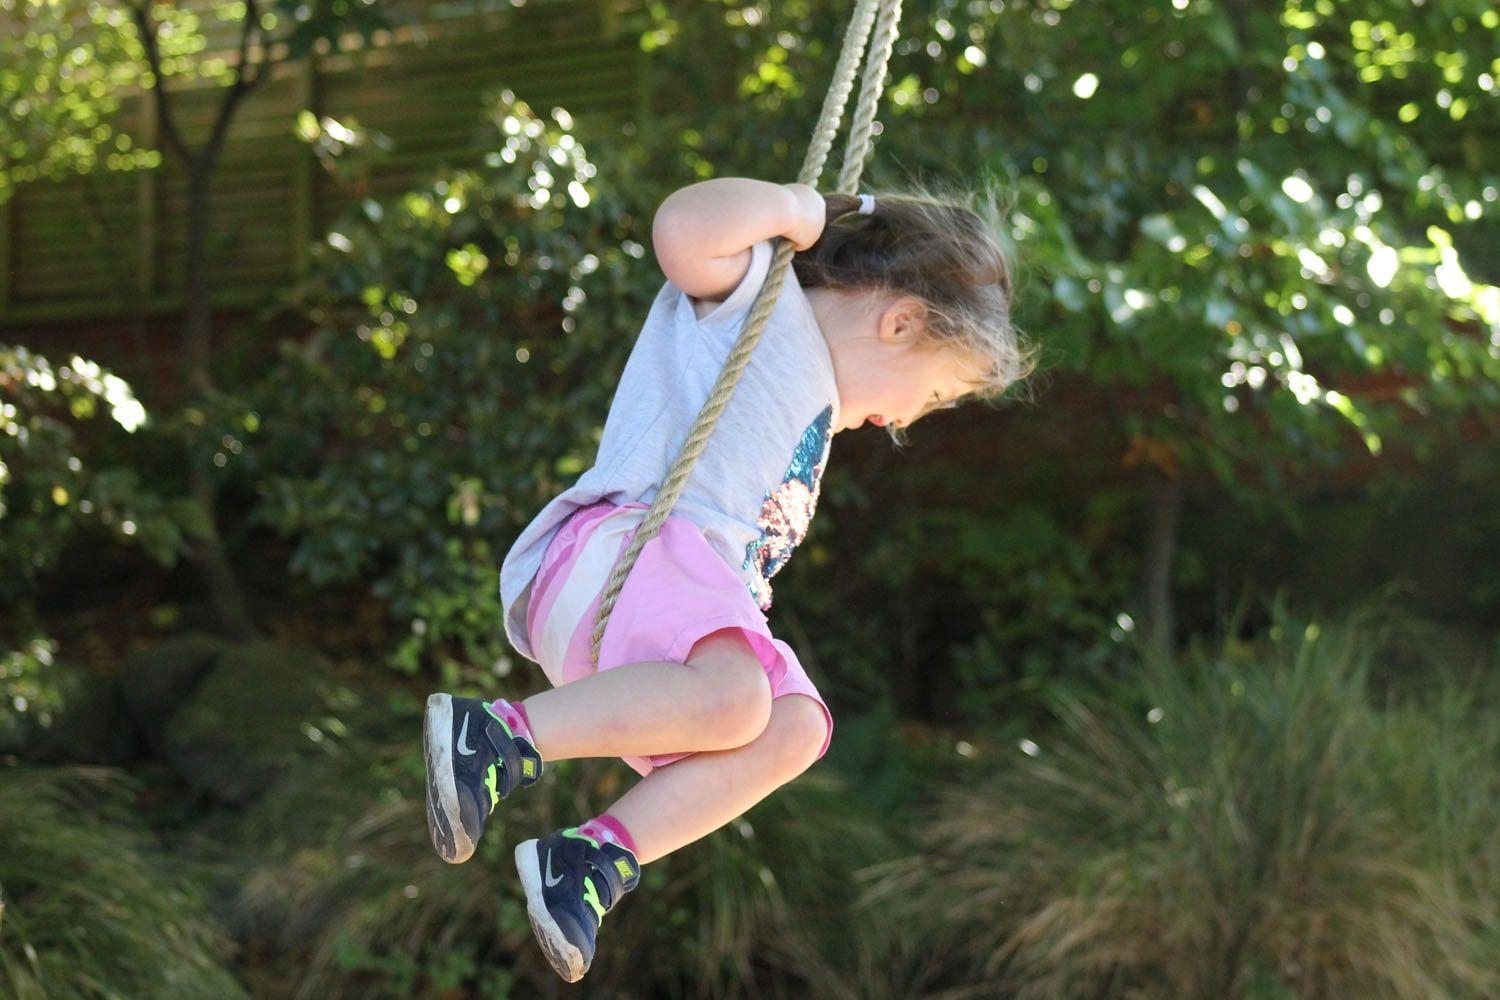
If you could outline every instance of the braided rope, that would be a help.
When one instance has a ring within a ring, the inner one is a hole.
[[[884,89],[889,59],[899,27],[902,0],[887,0],[881,7],[869,53],[854,116],[851,122],[843,163],[835,192],[853,194],[857,192],[863,169],[873,142],[873,124],[879,98]]]
[[[604,590],[591,639],[591,661],[596,670],[604,632],[623,585],[641,550],[658,532],[679,497],[719,417],[728,402],[769,319],[794,253],[792,242],[777,235],[771,267],[739,337],[662,486],[626,549],[619,556]],[[897,31],[902,0],[859,0],[849,23],[835,72],[797,182],[816,187],[849,98],[857,66],[868,42],[878,5],[880,15],[852,123],[837,192],[854,194],[871,145],[874,115],[884,84],[888,60]]]

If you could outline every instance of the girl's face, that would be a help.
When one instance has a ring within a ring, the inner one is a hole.
[[[930,411],[944,408],[972,389],[980,370],[973,362],[956,356],[951,351],[935,349],[920,342],[926,309],[912,296],[893,296],[882,299],[823,289],[811,289],[807,294],[829,346],[840,398],[840,423],[835,432],[860,427],[867,422],[880,426],[895,424],[908,426]]]

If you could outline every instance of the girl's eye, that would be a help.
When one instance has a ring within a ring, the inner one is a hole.
[[[942,402],[939,392],[934,392],[931,403],[926,408],[924,412],[931,412],[952,409],[958,405],[956,401]]]

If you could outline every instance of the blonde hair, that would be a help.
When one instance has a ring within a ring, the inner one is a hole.
[[[874,190],[874,212],[859,213],[860,199],[853,195],[824,195],[828,218],[818,242],[793,257],[792,265],[801,287],[913,295],[926,306],[925,338],[918,348],[945,350],[983,365],[986,374],[957,401],[996,399],[1035,370],[1037,349],[1024,343],[1011,318],[1012,278],[1004,247],[1008,244],[1000,198],[992,182],[975,192],[910,183],[901,192]],[[906,444],[902,427],[887,425],[887,435],[900,446]]]

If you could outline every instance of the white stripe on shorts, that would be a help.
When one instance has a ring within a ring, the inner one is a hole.
[[[587,542],[576,559],[544,622],[540,626],[539,662],[545,674],[555,686],[564,683],[563,662],[577,626],[607,582],[621,551],[624,538],[647,514],[646,508],[622,508],[607,515],[595,524]]]

